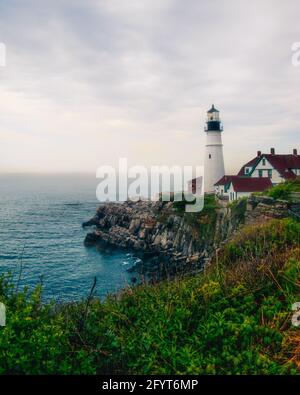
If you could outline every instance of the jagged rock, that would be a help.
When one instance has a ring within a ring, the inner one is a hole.
[[[273,218],[283,218],[289,216],[289,207],[288,202],[275,200],[267,197],[253,195],[245,202],[238,202],[234,209],[230,204],[219,205],[213,231],[209,234],[201,237],[201,225],[192,225],[187,220],[186,216],[178,213],[171,202],[143,202],[107,203],[99,207],[95,216],[90,220],[84,223],[83,226],[95,226],[96,230],[86,235],[85,244],[90,245],[100,244],[106,247],[116,247],[131,250],[142,259],[131,271],[158,273],[160,271],[171,275],[179,272],[201,270],[203,266],[209,263],[216,249],[227,242],[230,236],[244,223],[248,224]]]
[[[179,214],[174,208],[172,203],[158,202],[139,202],[126,202],[121,204],[113,203],[108,203],[100,206],[92,219],[84,223],[83,226],[95,226],[96,228],[92,233],[88,233],[85,240],[86,245],[98,244],[132,250],[144,260],[135,266],[138,271],[146,270],[160,270],[162,266],[170,273],[186,270],[191,264],[195,268],[201,269],[207,260],[207,256],[213,251],[216,240],[215,236],[199,241],[200,224],[199,230],[187,222],[185,215]],[[228,232],[232,232],[235,227],[226,223],[230,220],[230,216],[222,219],[220,226],[223,228],[221,239],[229,236]],[[219,223],[222,216],[219,215]]]
[[[251,195],[248,199],[246,212],[245,217],[246,223],[251,223],[259,221],[263,221],[271,218],[275,218],[280,219],[285,218],[289,216],[289,202],[282,200],[276,200],[270,197],[263,196]]]

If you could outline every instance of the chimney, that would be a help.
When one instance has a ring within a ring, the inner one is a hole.
[[[297,156],[298,154],[297,153],[297,149],[293,149],[293,155]]]
[[[260,157],[262,153],[261,151],[257,151],[257,156]]]
[[[271,155],[274,155],[275,153],[275,149],[273,148],[272,147],[270,151]]]

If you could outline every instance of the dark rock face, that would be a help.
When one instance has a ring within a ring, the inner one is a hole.
[[[94,232],[86,234],[85,245],[93,245],[97,244],[131,250],[141,258],[141,262],[136,269],[146,272],[152,271],[158,273],[164,272],[168,275],[186,271],[200,270],[208,259],[214,247],[215,241],[215,234],[205,239],[199,239],[200,225],[198,232],[186,219],[184,214],[178,214],[170,202],[126,202],[121,204],[113,203],[108,203],[99,207],[95,216],[89,221],[84,223],[83,226],[95,226]],[[228,232],[232,231],[234,227],[229,227],[226,231],[222,233],[222,239],[228,236]]]
[[[218,247],[226,242],[235,231],[243,224],[249,224],[274,218],[284,218],[289,216],[289,206],[287,202],[261,196],[251,196],[246,200],[237,201],[234,205],[226,203],[219,202],[215,211],[215,215],[198,213],[197,221],[184,213],[179,213],[171,202],[143,202],[108,203],[99,207],[95,216],[90,220],[84,223],[82,227],[94,226],[94,230],[86,235],[85,242],[87,246],[96,244],[105,248],[121,248],[133,251],[136,256],[140,258],[140,262],[130,271],[138,271],[143,274],[154,273],[159,277],[162,273],[167,276],[179,273],[198,271],[202,269],[205,263],[209,261]],[[204,231],[207,225],[211,225],[209,234]]]

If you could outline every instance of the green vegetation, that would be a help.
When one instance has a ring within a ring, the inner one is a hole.
[[[233,219],[234,220],[238,221],[240,223],[244,223],[246,209],[247,207],[247,197],[243,197],[230,203],[228,207],[231,208]]]
[[[173,206],[175,210],[178,215],[184,216],[186,223],[190,225],[194,230],[194,236],[198,239],[200,243],[204,241],[214,237],[215,228],[216,224],[218,204],[216,200],[215,195],[211,194],[209,195],[205,195],[204,200],[204,204],[203,208],[200,212],[190,213],[185,211],[186,201],[173,202]]]
[[[300,192],[300,177],[297,177],[295,180],[287,181],[281,184],[279,184],[274,187],[270,189],[265,193],[264,194],[271,197],[275,199],[287,200],[289,201],[291,197],[291,193],[296,192]]]
[[[102,303],[96,298],[66,305],[42,304],[40,286],[32,293],[16,291],[8,278],[2,277],[0,283],[0,299],[7,305],[7,326],[0,329],[0,372],[41,374],[62,373],[146,373],[229,374],[296,374],[300,368],[300,329],[291,326],[291,304],[300,300],[300,224],[289,220],[274,220],[266,223],[243,228],[218,254],[204,273],[191,277],[178,278],[173,281],[125,289],[121,294],[109,297]]]

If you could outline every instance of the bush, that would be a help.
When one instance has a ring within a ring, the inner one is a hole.
[[[201,243],[213,238],[215,231],[215,227],[217,218],[217,214],[218,204],[216,200],[215,195],[211,194],[212,195],[204,195],[204,205],[202,211],[198,212],[192,213],[185,212],[185,201],[179,202],[174,202],[173,205],[175,212],[179,215],[184,216],[186,223],[192,227],[195,231],[195,238]]]
[[[279,184],[268,190],[267,195],[275,199],[288,200],[290,199],[290,196],[291,192],[300,192],[300,177],[298,177],[294,180],[290,181],[286,181],[285,183]]]
[[[168,374],[293,374],[299,372],[300,362],[300,338],[291,325],[291,304],[300,300],[300,248],[299,243],[300,225],[290,220],[274,220],[261,225],[245,227],[218,253],[218,257],[200,274],[150,285],[141,285],[134,288],[127,288],[118,295],[111,295],[102,303],[96,298],[64,305],[42,304],[40,286],[32,293],[15,291],[8,278],[2,277],[0,283],[0,298],[7,306],[7,327],[0,329],[0,372],[14,374],[68,373],[81,374],[109,373]]]

